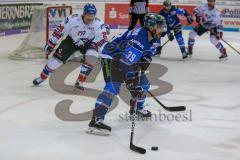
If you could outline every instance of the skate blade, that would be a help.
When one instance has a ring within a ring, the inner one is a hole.
[[[183,58],[179,61],[185,62],[188,61],[188,58]]]
[[[74,90],[79,90],[84,91],[84,87],[83,86],[75,85],[74,86]]]
[[[93,127],[89,127],[89,128],[86,132],[86,133],[95,135],[106,136],[110,135],[110,131],[101,129],[98,129]]]
[[[219,59],[221,61],[227,61],[229,59],[226,57]]]
[[[36,85],[34,84],[29,85],[32,87],[41,87],[43,85],[40,84]]]
[[[84,87],[82,86],[78,86],[77,85],[73,86],[77,89],[78,89],[83,91],[84,89]]]
[[[73,92],[76,92],[76,94],[80,94],[84,91],[84,87],[79,87],[74,85],[73,90]]]
[[[42,86],[42,84],[44,81],[39,82],[35,84],[34,81],[36,80],[34,80],[31,85],[33,87],[39,87],[41,84]]]

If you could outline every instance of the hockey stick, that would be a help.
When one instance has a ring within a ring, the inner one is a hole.
[[[235,51],[240,55],[240,52],[237,50],[235,48],[222,38],[220,39],[225,43],[231,48]],[[213,35],[217,37],[217,34],[213,31],[212,30]],[[210,32],[211,34],[211,29]]]
[[[161,105],[164,109],[171,112],[184,111],[186,110],[186,107],[184,106],[178,106],[170,107],[166,106],[162,103],[149,91],[148,92],[151,96],[152,97],[156,100],[157,103]]]
[[[161,47],[165,46],[170,40],[168,39]]]
[[[130,144],[130,149],[141,154],[145,154],[146,153],[146,149],[139,147],[133,144],[133,140],[135,125],[136,110],[137,106],[137,99],[136,97],[134,104],[133,108],[132,106],[131,108],[131,112],[130,110],[132,124],[131,129]],[[138,83],[140,83],[141,72],[141,68],[139,66],[138,71]]]
[[[240,55],[240,52],[237,50],[231,45],[226,41],[223,39],[221,39],[222,41],[226,43],[226,44]]]
[[[163,45],[160,46],[159,47],[161,47],[160,53],[158,53],[158,51],[157,52],[155,55],[159,55],[159,56],[161,55],[161,51],[163,47],[170,41],[169,39]],[[159,50],[157,49],[157,50]],[[158,47],[157,47],[158,48]]]

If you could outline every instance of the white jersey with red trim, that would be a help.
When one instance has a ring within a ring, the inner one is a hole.
[[[209,9],[207,3],[206,5],[197,7],[194,10],[194,12],[196,16],[200,16],[201,17],[200,22],[201,25],[207,29],[211,29],[215,27],[222,27],[223,25],[222,19],[221,17],[221,13],[215,6],[213,9]]]
[[[54,31],[52,35],[49,39],[50,43],[57,44],[59,39],[65,35],[67,35],[71,37],[75,45],[79,46],[89,41],[93,41],[94,42],[100,47],[101,47],[103,43],[107,41],[107,35],[105,25],[103,21],[97,18],[96,17],[92,24],[87,25],[83,22],[83,18],[82,15],[78,14],[74,14],[65,18],[65,20],[61,23],[58,26]]]

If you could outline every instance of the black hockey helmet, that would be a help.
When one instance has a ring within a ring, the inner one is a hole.
[[[171,2],[171,0],[164,0],[163,2],[163,6],[167,6],[168,7],[172,5]]]
[[[154,33],[155,34],[158,27],[161,27],[163,30],[164,33],[167,29],[166,21],[164,17],[156,13],[147,13],[144,18],[144,27],[148,29],[153,35],[154,37]]]

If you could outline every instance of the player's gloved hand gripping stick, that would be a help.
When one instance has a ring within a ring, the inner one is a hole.
[[[171,40],[169,38],[164,44],[157,47],[156,50],[157,50],[155,55],[161,55],[161,51],[164,46]]]

